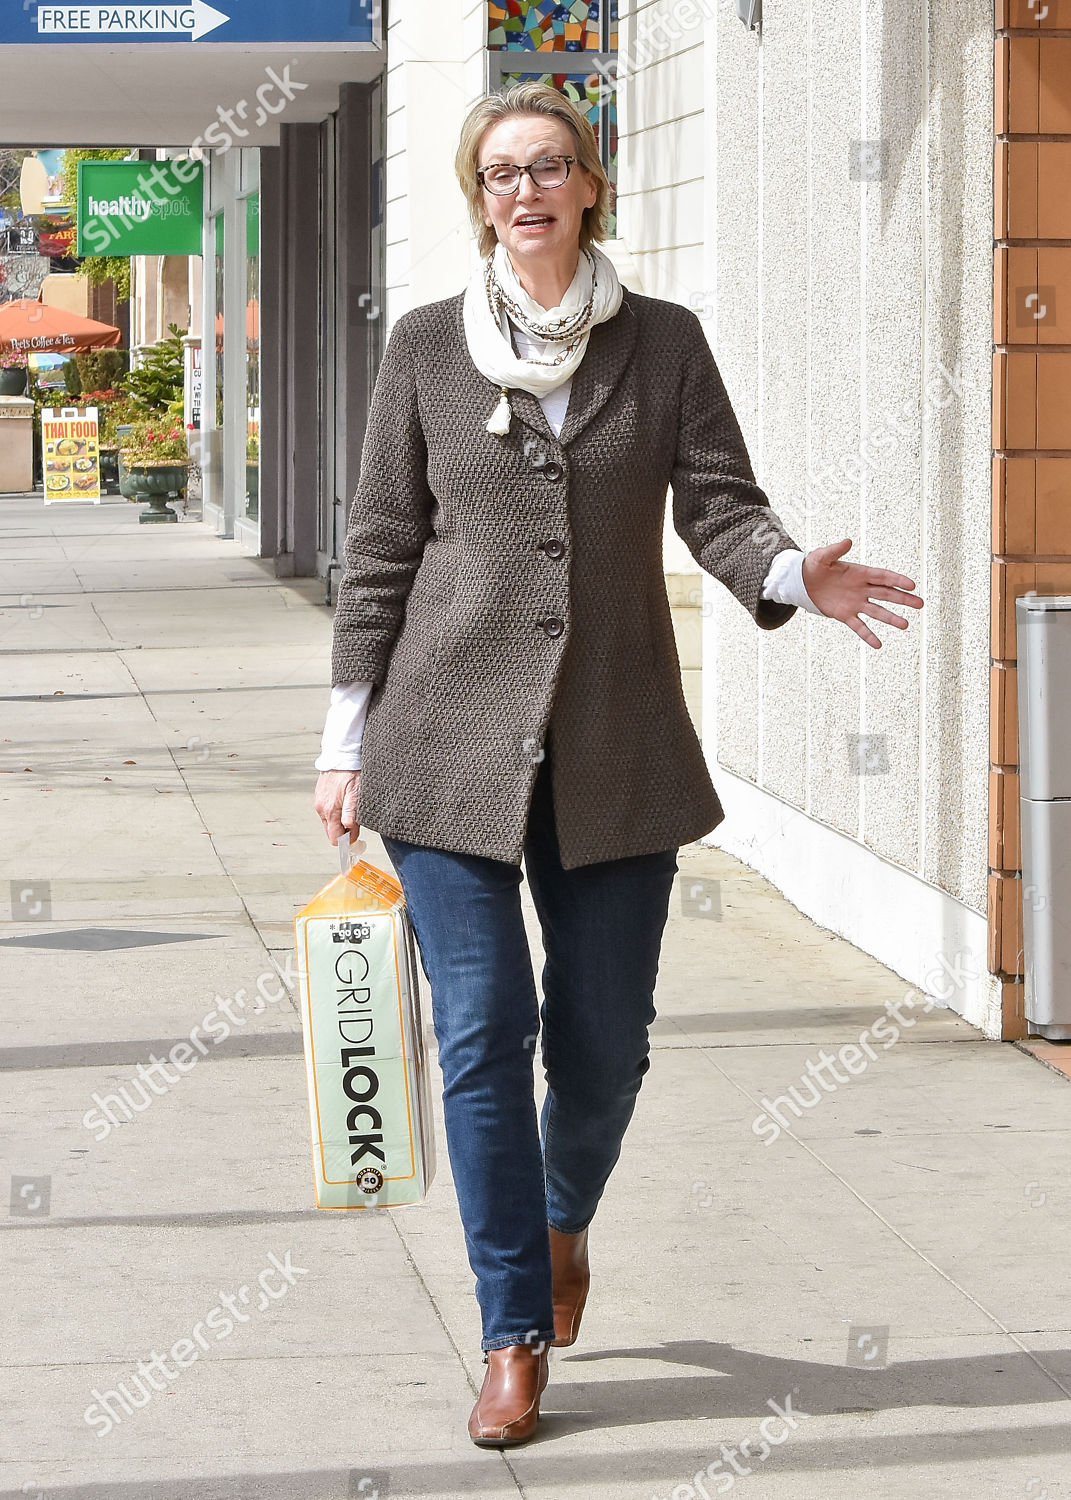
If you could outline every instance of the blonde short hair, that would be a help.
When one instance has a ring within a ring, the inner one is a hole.
[[[481,259],[491,254],[498,240],[494,228],[483,221],[483,189],[476,175],[479,146],[486,131],[506,118],[524,114],[554,116],[569,126],[575,141],[576,166],[585,168],[597,182],[597,194],[594,204],[583,212],[579,240],[581,250],[588,248],[592,242],[605,240],[608,236],[610,204],[612,189],[599,155],[598,145],[590,122],[559,90],[538,81],[515,82],[481,97],[465,117],[455,160],[455,170],[467,203]]]

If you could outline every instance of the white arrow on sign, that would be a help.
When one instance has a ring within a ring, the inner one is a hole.
[[[38,33],[75,38],[87,34],[143,35],[147,34],[188,35],[196,41],[231,18],[202,0],[192,0],[192,4],[175,6],[83,6],[67,4],[53,6],[37,5]]]

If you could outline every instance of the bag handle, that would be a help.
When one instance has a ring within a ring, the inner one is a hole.
[[[356,858],[363,856],[367,849],[366,841],[358,838],[356,841],[352,841],[348,830],[343,830],[338,841],[341,873],[346,874]]]

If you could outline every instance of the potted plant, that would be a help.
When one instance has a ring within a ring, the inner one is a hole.
[[[120,490],[119,453],[119,427],[134,420],[130,399],[124,392],[110,388],[88,392],[83,399],[86,406],[95,406],[98,410],[99,451],[102,483]]]
[[[177,415],[181,426],[184,382],[184,356],[183,333],[177,324],[169,324],[169,337],[140,351],[138,362],[126,377],[125,385],[136,407],[143,415],[157,418],[162,422],[164,413],[173,417]]]
[[[19,396],[25,394],[28,375],[28,363],[27,354],[23,351],[13,351],[0,356],[0,395],[11,396]]]
[[[139,515],[140,522],[177,522],[179,516],[167,506],[167,499],[185,494],[189,462],[186,435],[183,427],[148,419],[130,424],[130,430],[122,435],[119,454],[126,471],[129,498],[148,501],[148,508]]]

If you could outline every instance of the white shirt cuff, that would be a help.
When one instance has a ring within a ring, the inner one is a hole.
[[[321,742],[321,752],[314,764],[317,771],[340,770],[357,770],[361,768],[361,743],[369,698],[374,684],[370,681],[357,681],[333,686]]]
[[[805,554],[800,549],[784,549],[774,557],[763,585],[763,597],[776,602],[797,606],[816,614],[822,614],[810,597],[803,582],[802,569]]]

